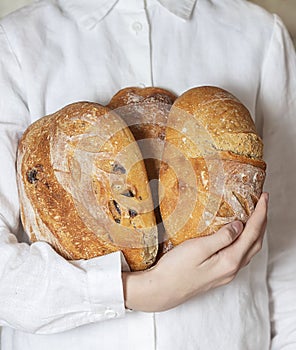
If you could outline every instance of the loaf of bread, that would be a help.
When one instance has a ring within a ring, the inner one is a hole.
[[[167,239],[162,223],[159,207],[159,172],[164,145],[165,133],[168,115],[172,105],[176,98],[176,96],[168,90],[156,87],[147,87],[143,88],[135,87],[127,87],[117,92],[112,98],[108,105],[109,108],[115,111],[119,114],[129,127],[137,141],[143,157],[147,171],[148,177],[153,199],[154,207],[154,211],[158,229],[159,252],[163,251],[163,244]]]
[[[263,145],[250,114],[244,105],[230,93],[220,88],[207,86],[190,89],[176,99],[175,95],[166,90],[158,88],[125,88],[114,95],[107,107],[92,102],[76,102],[53,114],[42,118],[28,128],[19,143],[17,161],[17,175],[22,223],[32,241],[47,241],[59,253],[67,259],[87,259],[121,250],[132,270],[143,270],[153,265],[158,257],[158,247],[161,255],[173,247],[188,239],[214,233],[225,224],[237,219],[245,223],[253,211],[263,188],[266,164],[263,160]],[[154,204],[150,188],[152,180],[160,180],[159,193],[154,193]],[[162,220],[165,230],[165,236],[160,230]]]
[[[119,114],[129,127],[138,143],[145,163],[149,180],[155,179],[159,180],[159,169],[163,150],[166,125],[169,111],[176,98],[176,96],[168,90],[156,87],[147,87],[143,88],[135,87],[127,87],[115,93],[108,105],[110,109],[114,110]]]
[[[254,123],[246,107],[230,93],[218,87],[205,86],[190,89],[176,99],[171,109],[168,119],[162,165],[160,171],[160,179],[162,191],[161,196],[160,209],[165,229],[169,239],[166,244],[166,251],[188,239],[211,234],[215,232],[225,224],[238,219],[245,223],[253,211],[262,191],[265,175],[266,165],[262,158],[263,154],[263,143],[256,131]]]
[[[29,127],[20,141],[18,149],[17,168],[21,215],[24,228],[33,241],[47,241],[63,256],[68,259],[87,259],[121,250],[132,270],[143,270],[150,266],[156,258],[158,246],[156,225],[151,194],[146,171],[141,153],[129,128],[117,114],[98,104],[87,102],[79,102],[67,106],[55,113],[40,119]]]

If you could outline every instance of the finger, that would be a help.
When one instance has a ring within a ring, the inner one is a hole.
[[[250,229],[251,231],[251,226],[254,231],[259,231],[263,227],[265,228],[267,220],[267,213],[269,196],[268,193],[264,192],[260,197],[255,209],[254,212],[249,219],[246,224],[246,229]]]
[[[269,194],[263,193],[260,198],[256,206],[255,210],[248,220],[242,233],[237,241],[230,247],[228,252],[229,254],[234,253],[237,257],[238,255],[243,259],[247,255],[249,251],[255,243],[264,233],[266,227],[267,217],[268,195]]]
[[[232,244],[243,231],[243,226],[242,222],[238,221],[233,222],[228,224],[224,226],[214,234],[212,235],[201,237],[195,239],[200,253],[203,257],[203,260],[207,259],[220,250]]]
[[[263,237],[262,239],[258,239],[254,244],[247,254],[246,254],[241,263],[241,267],[243,267],[249,264],[252,259],[253,259],[256,254],[258,254],[262,247],[263,241]]]
[[[249,251],[248,251],[243,259],[242,264],[242,266],[244,266],[248,265],[254,256],[259,253],[259,252],[262,248],[264,239],[264,237],[266,230],[264,230],[263,234],[259,237],[257,241],[253,244]]]
[[[218,261],[217,265],[217,275],[225,276],[228,278],[233,278],[239,269],[250,261],[250,260],[261,248],[263,236],[265,231],[266,223],[267,209],[268,195],[263,194],[260,198],[254,212],[245,226],[245,228],[241,234],[234,243],[220,250],[213,258]]]

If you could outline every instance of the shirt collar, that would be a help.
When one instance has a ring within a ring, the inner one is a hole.
[[[57,0],[63,10],[71,15],[81,24],[91,29],[93,27],[108,14],[119,0],[85,0],[81,1],[77,0]],[[186,20],[190,19],[192,13],[197,0],[156,0],[169,11],[177,16]],[[137,0],[139,4],[139,2],[144,0]]]
[[[190,19],[192,13],[196,2],[196,0],[158,0],[162,5],[172,13],[186,20]]]

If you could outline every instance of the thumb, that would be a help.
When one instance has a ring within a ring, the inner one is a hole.
[[[205,258],[206,259],[220,250],[228,246],[233,243],[236,239],[243,231],[243,226],[242,222],[238,221],[234,221],[224,226],[215,233],[211,235],[198,238],[199,242],[199,246],[202,252],[206,255]]]

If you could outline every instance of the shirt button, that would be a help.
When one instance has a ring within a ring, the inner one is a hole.
[[[137,21],[132,24],[132,28],[136,33],[136,34],[141,31],[143,27],[141,23]]]
[[[105,310],[105,313],[104,313],[106,317],[112,319],[110,318],[114,318],[118,315],[117,314],[114,310],[109,309]]]

